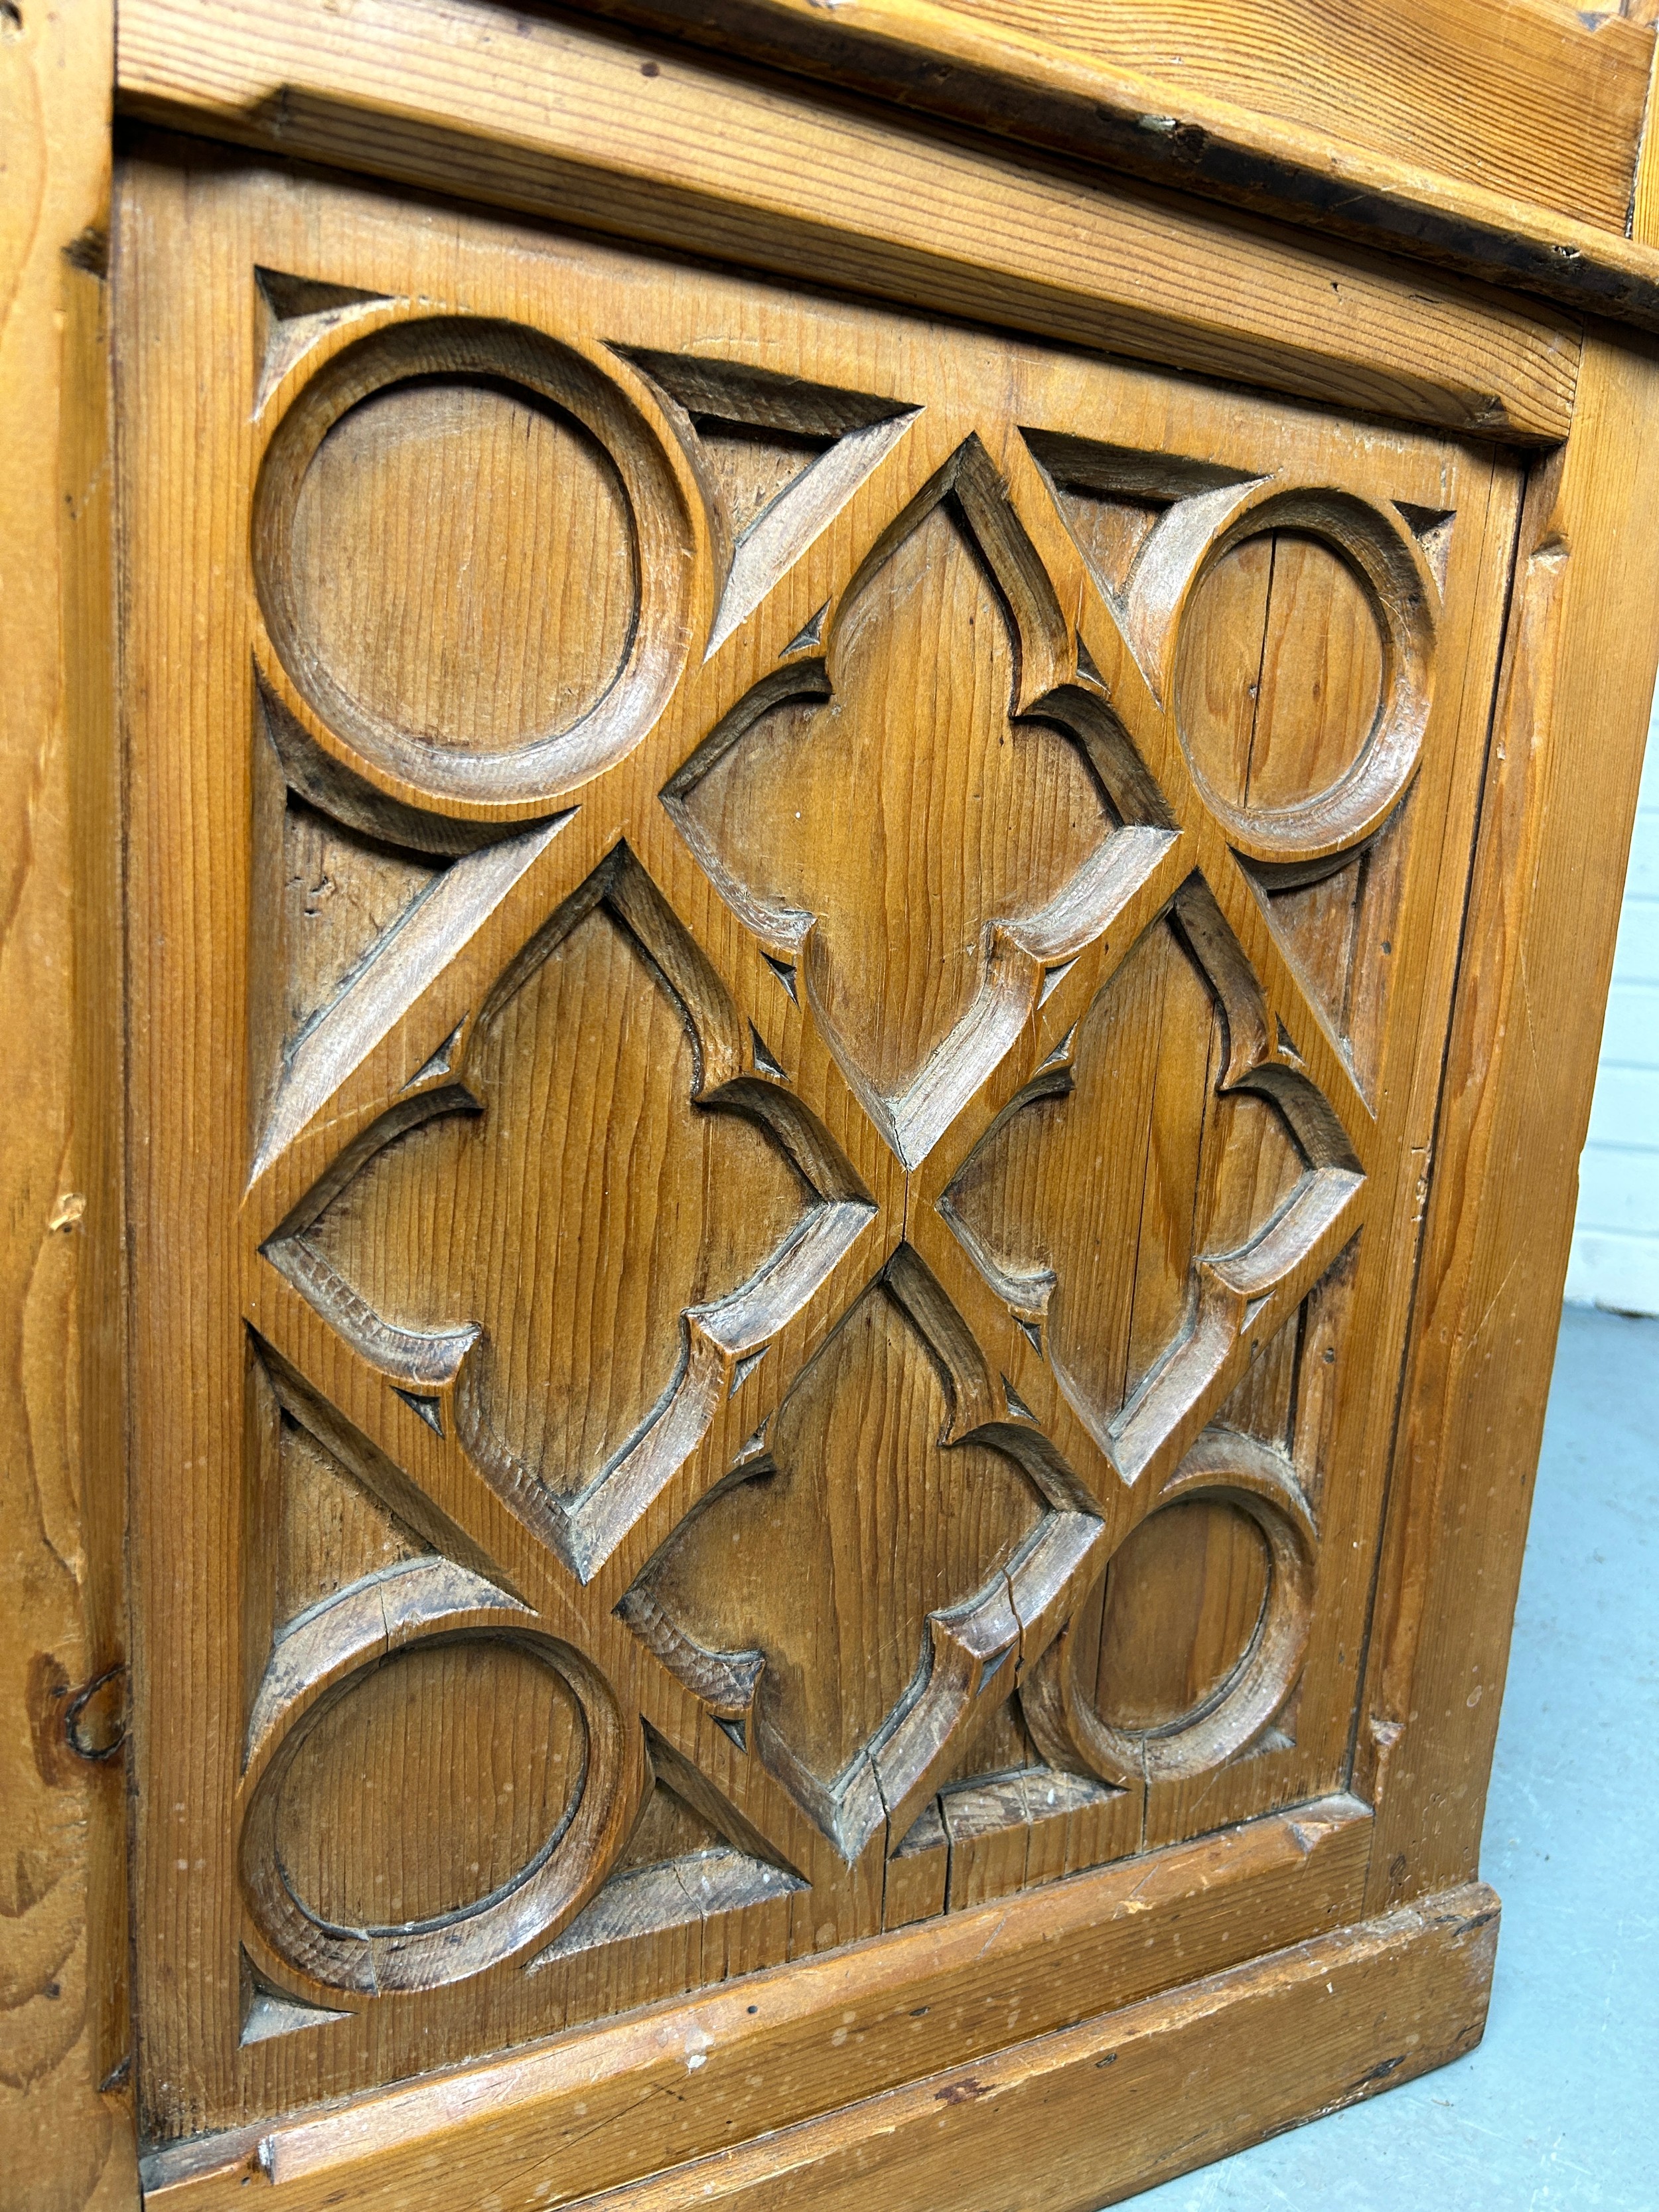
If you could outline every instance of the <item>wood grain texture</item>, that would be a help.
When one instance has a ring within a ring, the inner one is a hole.
[[[344,2191],[372,2209],[407,2201],[438,2153],[458,2194],[477,2176],[538,2186],[551,2158],[566,2196],[599,2191],[638,2175],[637,2113],[642,2097],[662,2105],[653,2154],[665,2164],[705,2154],[776,2126],[989,2054],[1023,2029],[1041,2035],[1092,2016],[1103,1985],[1132,2003],[1168,1970],[1196,1982],[1244,1960],[1238,1900],[1250,1895],[1255,1941],[1274,1948],[1304,1942],[1354,1917],[1369,1841],[1369,1814],[1339,1798],[1047,1888],[1017,1911],[994,1904],[593,2030],[497,2063],[404,2086],[329,2113],[300,2114],[222,2137],[157,2151],[145,2163],[146,2191],[158,2202],[204,2209],[243,2203],[243,2181],[262,2170],[302,2204]]]
[[[902,2206],[1050,2203],[1071,2209],[1115,2199],[1225,2152],[1296,2112],[1273,2056],[1288,2040],[1318,2051],[1316,2096],[1328,2110],[1457,2056],[1480,2040],[1488,1998],[1498,1911],[1493,1893],[1475,1884],[1382,1918],[1311,1938],[1162,1996],[979,2055],[758,2139],[743,2136],[690,2166],[611,2193],[615,2201],[653,2207],[682,2203],[688,2179],[702,2199],[763,2204],[867,2202],[872,2187]],[[179,2158],[152,2171],[151,2193],[195,2211],[232,2203],[242,2179],[261,2165],[300,2208],[336,2201],[343,2186],[368,2208],[393,2205],[420,2166],[439,2110],[385,2100],[319,2124],[283,2130],[198,2179]],[[455,2186],[485,2173],[507,2205],[571,2201],[587,2204],[579,2171],[543,2130],[555,2118],[558,2061],[454,2084],[445,2135]],[[1180,2097],[1188,2127],[1177,2146],[1158,2144],[1146,2116]],[[752,2027],[736,2039],[763,2081],[775,2035]],[[731,2051],[726,2021],[708,2017],[704,2071]],[[681,2098],[692,2110],[720,2099],[714,2083],[689,2082],[680,2051]],[[842,2010],[865,2035],[864,1990],[848,1984]],[[1033,2166],[1032,2135],[1065,2149]],[[635,2095],[649,2077],[635,2058]]]
[[[1378,1900],[1420,1894],[1475,1863],[1571,1230],[1577,1162],[1586,1130],[1656,660],[1655,626],[1642,583],[1655,561],[1652,414],[1659,392],[1653,359],[1598,337],[1572,439],[1529,485],[1471,891],[1470,916],[1434,1152],[1423,1270],[1369,1675],[1362,1766],[1381,1810],[1370,1894]]]
[[[1013,156],[739,76],[604,32],[477,6],[361,4],[343,16],[312,0],[143,0],[121,10],[119,77],[124,107],[149,118],[806,278],[1393,415],[1504,438],[1559,437],[1569,421],[1576,334],[1559,316],[1334,247],[1311,258],[1304,241],[1265,226]],[[391,82],[399,87],[395,115],[380,106]]]
[[[1550,1023],[1549,1143],[1572,1143],[1589,1018],[1541,932],[1624,795],[1617,745],[1571,831],[1571,731],[1621,721],[1651,664],[1638,623],[1607,632],[1652,474],[1623,465],[1653,378],[1639,344],[1580,331],[1556,312],[1054,161],[1016,98],[990,141],[608,31],[477,5],[142,0],[124,15],[121,81],[132,113],[241,141],[240,152],[135,131],[122,157],[116,278],[131,975],[136,2083],[150,2191],[210,2206],[271,2180],[295,2201],[547,2200],[938,2203],[940,2163],[1018,2203],[1098,2202],[1467,2048],[1484,2015],[1496,1901],[1466,1884],[1521,1536],[1517,1492],[1493,1480],[1502,1352],[1536,1350],[1553,1220],[1511,1170]],[[1584,52],[1615,149],[1646,32],[1516,8],[1516,112],[1538,54]],[[1022,84],[1032,42],[985,11],[854,0],[838,52],[916,30]],[[77,974],[114,950],[113,910],[83,818]],[[1243,82],[1277,34],[1266,1],[1194,51]],[[1639,319],[1650,247],[1601,240],[1587,267]],[[1452,170],[1496,121],[1475,32]],[[98,283],[77,269],[66,328],[94,364]],[[58,465],[71,491],[103,459],[83,406]],[[1036,73],[1073,91],[1119,64],[1068,58],[1057,39]],[[1585,226],[1515,217],[1517,267]],[[1295,151],[1263,79],[1255,143]],[[77,1104],[108,1042],[82,1017]],[[378,171],[378,185],[297,168],[293,155]],[[1571,435],[1525,477],[1512,444]],[[1419,204],[1392,155],[1389,220]],[[119,1370],[88,1326],[88,1379]]]
[[[246,2124],[1004,1899],[1343,1789],[1432,1110],[1519,480],[1492,450],[471,213],[159,137],[124,166],[120,333],[131,785],[136,1260],[135,1577],[144,1632],[136,1907],[145,2126],[155,2142]],[[1267,723],[1223,799],[1200,785],[1205,736],[1176,678],[1188,619]],[[1274,902],[1370,860],[1394,837],[1388,989],[1361,1019],[1358,896],[1276,920]],[[593,574],[588,611],[611,735],[571,750],[538,668],[585,604],[560,563]],[[550,406],[611,456],[638,545],[632,639],[616,661],[617,580],[583,503],[605,469]],[[352,620],[317,650],[328,509],[357,534]],[[526,1759],[537,1732],[567,1745],[558,1774]],[[1263,571],[1260,592],[1209,592],[1237,563]],[[442,490],[443,528],[416,531],[425,482]]]
[[[684,2172],[610,2193],[619,2212],[669,2212],[689,2182],[702,2203],[851,2212],[878,2188],[885,2202],[929,2207],[1038,2207],[1074,2212],[1122,2199],[1254,2140],[1293,2107],[1267,2052],[1286,2043],[1319,2048],[1317,2064],[1298,2086],[1328,2112],[1464,2054],[1482,2035],[1496,1945],[1498,1899],[1477,1883],[1218,1977],[1210,1984],[1012,2049],[788,2131],[775,2141],[718,2154]],[[1148,2143],[1140,2114],[1180,2101],[1186,2133],[1174,2148]],[[1056,2148],[1034,2172],[1030,2145],[1037,2138]]]
[[[0,1006],[14,1042],[0,1079],[5,1121],[3,1232],[0,1234],[0,1517],[1,1787],[8,1832],[0,1887],[0,2169],[8,2201],[33,2212],[125,2207],[137,2200],[133,2130],[123,2069],[128,2051],[122,1763],[125,1643],[120,1573],[119,1048],[116,765],[112,729],[111,510],[105,268],[109,192],[108,115],[112,24],[106,8],[77,4],[9,18],[0,52]]]
[[[1051,6],[1047,0],[842,0],[831,16],[805,0],[583,0],[589,9],[1044,149],[1207,195],[1266,214],[1652,327],[1659,301],[1647,233],[1629,223],[1654,27],[1636,9],[1575,11],[1554,0],[1466,9],[1431,0],[1296,12],[1269,0],[1175,0],[1163,8]],[[1588,166],[1574,116],[1597,145]],[[1309,68],[1322,47],[1334,58]]]
[[[988,28],[1010,30],[1112,69],[1142,70],[1252,113],[1306,127],[1332,147],[1361,146],[1424,170],[1624,233],[1642,127],[1652,40],[1637,25],[1613,15],[1593,25],[1554,5],[1456,9],[1430,0],[1389,0],[1389,5],[1293,11],[1273,0],[1215,5],[1213,0],[1180,0],[1150,9],[1078,5],[1078,0],[951,0],[951,9]]]

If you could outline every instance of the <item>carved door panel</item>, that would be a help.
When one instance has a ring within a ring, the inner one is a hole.
[[[155,2139],[256,2121],[1305,1804],[1312,1836],[1351,1781],[1360,1673],[1517,478],[1490,450],[152,140],[123,168],[116,270],[131,826],[137,1987],[141,2099]]]

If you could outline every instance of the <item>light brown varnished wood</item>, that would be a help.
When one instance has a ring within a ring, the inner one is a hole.
[[[601,29],[471,5],[358,4],[343,16],[313,0],[138,0],[120,13],[123,106],[137,115],[542,215],[1031,331],[1443,426],[1532,440],[1561,435],[1569,422],[1576,333],[1570,321],[1443,277],[1328,246],[1314,264],[1294,235],[1008,154],[738,76]],[[400,88],[394,112],[380,106],[389,82]]]
[[[1655,641],[1649,628],[1618,619],[1613,572],[1647,547],[1652,511],[1650,418],[1659,392],[1652,358],[1600,342],[1574,441],[1529,487],[1472,890],[1471,918],[1434,1156],[1415,1347],[1407,1387],[1361,1754],[1382,1814],[1372,1897],[1413,1896],[1474,1865],[1554,1346],[1559,1296],[1641,757],[1640,746],[1589,744],[1590,730],[1637,731],[1654,682]]]
[[[1494,1893],[1477,1884],[1267,1954],[1169,1996],[1155,1996],[941,2069],[759,2139],[741,2140],[645,2182],[605,2192],[613,2202],[654,2207],[682,2202],[688,2181],[701,2198],[758,2204],[861,2203],[876,2185],[902,2201],[957,2207],[1005,2201],[1078,2208],[1121,2197],[1249,2140],[1285,2106],[1271,2054],[1288,2039],[1318,2047],[1317,2095],[1329,2110],[1462,2054],[1480,2037],[1498,1926]],[[720,2133],[720,2112],[733,2100],[712,2071],[724,2058],[750,2067],[750,2097],[767,2081],[767,2058],[780,2036],[708,2010],[678,2049],[627,2051],[636,2069],[623,2081],[583,2082],[580,2166],[569,2160],[571,2093],[556,2054],[513,2083],[468,2075],[234,2147],[216,2171],[182,2152],[151,2167],[155,2201],[211,2212],[263,2169],[301,2208],[336,2201],[342,2188],[366,2207],[396,2204],[442,2142],[458,2191],[478,2175],[509,2204],[603,2201],[584,2191],[583,2171],[610,2165],[592,2112],[665,2076],[690,2115],[688,2143]],[[837,2050],[878,2040],[885,2010],[877,1993],[847,1971],[840,1991],[823,1990],[848,2033]],[[1144,2116],[1179,2095],[1188,2124],[1176,2146],[1153,2149]],[[1034,2165],[1032,2132],[1066,2147]]]
[[[1407,1376],[1356,1769],[1382,1814],[1369,1887],[1372,1900],[1412,1895],[1475,1863],[1555,1340],[1555,1322],[1628,847],[1656,656],[1652,626],[1623,618],[1618,578],[1652,563],[1650,418],[1659,397],[1651,352],[1624,349],[1599,334],[1573,441],[1534,474],[1523,514],[1440,1119],[1436,1131],[1413,1352]],[[1659,236],[1659,143],[1645,142],[1632,214],[1638,238]],[[1587,745],[1592,726],[1612,741]]]
[[[128,2206],[136,2201],[135,2146],[128,2094],[127,1910],[120,1741],[126,1705],[125,1612],[121,1583],[120,1036],[117,765],[113,744],[106,289],[112,22],[105,8],[75,4],[8,15],[0,47],[0,1000],[11,1040],[1,1079],[5,1194],[0,1237],[0,1790],[8,1842],[0,1860],[0,2171],[3,2192],[45,2212]]]
[[[1043,2035],[1085,2018],[1107,1981],[1131,2003],[1162,1980],[1166,1948],[1197,1978],[1240,1963],[1237,1903],[1244,1893],[1258,1899],[1260,1939],[1273,1948],[1307,1942],[1354,1912],[1368,1849],[1369,1816],[1350,1800],[1334,1800],[1041,1890],[1019,1913],[988,1905],[680,2005],[612,2022],[594,2035],[552,2043],[510,2063],[411,2083],[331,2113],[312,2114],[155,2153],[146,2165],[146,2186],[159,2203],[208,2207],[235,2201],[246,2176],[262,2168],[290,2191],[384,2188],[393,2201],[441,2144],[461,2189],[472,2163],[499,2176],[520,2161],[557,2160],[566,2195],[596,2192],[636,2175],[641,2162],[628,2117],[665,2087],[662,2156],[699,2157],[775,2126],[986,2055],[1021,2029]]]
[[[134,1186],[137,1264],[200,1254],[179,1297],[138,1305],[136,1572],[152,1659],[137,1737],[145,1791],[184,1806],[188,1844],[140,1822],[137,1891],[147,2124],[162,2141],[379,2081],[1053,1881],[1343,1786],[1413,1254],[1419,1150],[1435,1091],[1478,763],[1518,477],[1481,450],[459,213],[416,224],[397,196],[155,140],[124,168],[120,265],[134,826],[136,1110],[157,1135]],[[1280,883],[1322,882],[1391,839],[1402,865],[1366,878],[1392,980],[1355,1058],[1353,915],[1302,930],[1329,974],[1323,1004],[1273,918]],[[1201,706],[1235,665],[1257,677],[1252,749],[1231,783],[1212,761]],[[1123,1657],[1124,1620],[1163,1624],[1149,1679]],[[209,879],[179,864],[181,807],[218,858]],[[381,1808],[401,1789],[436,1804],[397,1831]],[[442,495],[442,529],[413,530],[422,483]],[[552,560],[575,562],[591,592],[544,589]],[[202,1482],[240,1437],[241,1484]]]
[[[1272,6],[1189,11],[1190,98],[1114,45],[1118,17],[911,3],[634,16],[741,50],[742,67],[611,29],[513,18],[483,0],[384,9],[144,3],[123,13],[129,111],[242,143],[242,153],[135,135],[122,154],[112,318],[97,236],[45,229],[5,343],[57,304],[56,452],[23,473],[25,668],[60,669],[3,985],[47,1042],[18,1123],[56,1136],[45,1263],[18,1199],[27,1464],[71,1472],[46,1522],[105,1670],[35,1666],[32,1776],[89,1814],[18,1876],[26,1940],[85,1916],[94,1990],[74,2044],[40,2039],[79,1965],[33,1996],[16,2124],[41,2203],[129,2201],[126,2051],[152,2194],[447,2204],[481,2189],[657,2202],[942,2203],[941,2166],[1027,2202],[1098,2203],[1467,2047],[1485,2014],[1493,1900],[1468,1889],[1522,1528],[1512,1363],[1539,1378],[1611,915],[1598,856],[1616,848],[1652,645],[1630,604],[1655,489],[1630,464],[1652,381],[1641,345],[1466,279],[1650,313],[1650,158],[1616,234],[1650,27],[1526,3],[1444,26],[1425,0],[1394,11],[1389,98],[1365,103],[1370,15],[1347,21],[1348,66],[1291,82]],[[131,1750],[122,1747],[119,1465],[127,1457],[136,1664]],[[93,100],[46,167],[89,204],[106,140]],[[120,1045],[130,1042],[131,1364],[120,1340]],[[125,782],[113,775],[106,519],[117,514]],[[114,1822],[124,1768],[132,1809],[131,2030]],[[1255,220],[1262,211],[1412,251],[1419,268]],[[1539,128],[1527,120],[1548,58],[1584,64]],[[1247,204],[1246,216],[1103,175],[1102,164]],[[113,343],[119,479],[111,476],[103,349]],[[1564,201],[1559,147],[1595,133]]]
[[[1466,7],[1426,0],[1307,10],[1256,0],[1172,0],[1170,6],[1050,5],[1048,0],[843,0],[831,11],[800,0],[583,0],[589,9],[998,134],[1450,268],[1653,327],[1659,299],[1647,233],[1629,220],[1651,55],[1652,14],[1644,6],[1578,11],[1556,0]]]

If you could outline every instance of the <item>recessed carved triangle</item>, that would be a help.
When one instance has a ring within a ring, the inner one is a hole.
[[[1206,462],[1112,447],[1068,435],[1027,429],[1024,435],[1086,563],[1107,600],[1120,610],[1127,595],[1135,564],[1159,521],[1179,501],[1245,481],[1240,474]]]
[[[303,2002],[279,1990],[260,1976],[243,1953],[242,1957],[243,1984],[243,2009],[240,2042],[245,2046],[326,2025],[352,2016],[349,2013]]]
[[[1445,587],[1453,526],[1456,518],[1455,510],[1435,509],[1398,501],[1395,504],[1418,538],[1442,592]]]
[[[1365,1096],[1373,1096],[1380,1066],[1395,973],[1394,939],[1402,893],[1412,804],[1409,797],[1374,838],[1321,868],[1279,869],[1241,859],[1240,862],[1297,982]]]
[[[496,1583],[501,1571],[385,1452],[356,1429],[268,1344],[253,1340],[249,1373],[252,1414],[258,1439],[258,1495],[250,1514],[250,1538],[258,1554],[258,1577],[268,1581],[272,1633],[355,1584],[422,1559],[447,1559]]]
[[[708,465],[725,509],[734,545],[750,527],[836,442],[832,437],[805,435],[728,421],[704,414],[692,417],[702,456]]]
[[[260,329],[261,366],[254,410],[256,415],[283,375],[319,337],[353,316],[391,303],[385,295],[256,266],[254,272]]]
[[[273,1632],[351,1583],[434,1549],[320,1437],[305,1415],[315,1409],[294,1387],[289,1371],[267,1358],[256,1367],[264,1438],[259,1463],[261,1499],[255,1514],[264,1528],[261,1550],[270,1583],[270,1616]]]
[[[787,1079],[787,1072],[768,1046],[752,1021],[750,1029],[755,1066],[760,1073],[781,1080]]]
[[[802,1879],[699,1771],[647,1725],[647,1756],[654,1778],[629,1840],[601,1888],[549,1948],[530,1960],[526,1972],[537,1973],[584,1954],[787,1898],[806,1886]]]
[[[283,704],[261,684],[256,705],[254,864],[264,913],[273,920],[254,942],[258,1139],[254,1177],[264,1171],[521,878],[571,813],[526,827],[453,822],[388,799],[325,753]],[[430,1060],[412,1083],[434,1072]]]
[[[726,362],[637,351],[631,359],[681,410],[684,431],[714,499],[728,552],[728,568],[707,650],[715,652],[813,541],[836,518],[920,411],[908,403],[790,380]],[[787,650],[799,651],[808,641],[804,631]]]
[[[815,613],[783,649],[783,658],[787,659],[816,649],[821,643],[830,603],[826,601]]]
[[[394,1385],[394,1395],[404,1402],[431,1431],[442,1439],[445,1433],[441,1415],[441,1401],[436,1397],[412,1392]]]

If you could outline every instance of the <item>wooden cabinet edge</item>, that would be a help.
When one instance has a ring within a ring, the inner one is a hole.
[[[0,848],[8,898],[0,957],[0,1008],[14,1042],[0,1085],[8,1229],[0,1246],[7,1545],[0,1576],[0,1639],[4,1656],[9,1878],[0,1925],[6,1996],[6,2081],[0,2091],[0,2175],[26,2178],[29,2204],[52,2212],[136,2203],[139,2183],[125,2060],[128,2048],[123,1729],[125,1638],[121,1531],[118,769],[112,719],[113,656],[106,264],[109,201],[112,12],[101,0],[27,10],[8,32],[4,192],[20,218],[0,231],[0,520],[7,578],[0,612],[0,772],[6,794]]]
[[[1488,2006],[1500,1908],[1495,1892],[1477,1882],[1323,1938],[1314,1938],[1230,1972],[927,2080],[604,2197],[614,2212],[671,2212],[688,2201],[756,2212],[810,2201],[816,2212],[854,2212],[875,2185],[896,2212],[975,2212],[990,2201],[1019,2204],[1024,2212],[1074,2212],[1121,2201],[1304,2119],[1337,2110],[1462,2057],[1481,2040]],[[1288,2047],[1307,2055],[1291,2087],[1275,2057]],[[1029,2147],[1039,2132],[1052,2152],[1035,2171]]]
[[[1561,312],[1338,243],[1316,250],[1305,234],[1010,149],[675,52],[589,23],[511,18],[513,70],[501,68],[502,27],[483,0],[463,17],[430,0],[368,0],[342,16],[300,0],[133,0],[120,14],[117,98],[133,118],[929,309],[1480,437],[1547,443],[1565,435],[1571,418],[1579,331]]]
[[[289,2187],[297,2204],[344,2186],[365,2212],[420,2172],[428,2145],[442,2144],[447,2190],[476,2158],[481,2175],[512,2145],[558,2149],[568,2192],[631,2185],[640,2168],[666,2161],[632,2137],[617,2171],[604,2166],[599,2138],[647,2094],[672,2090],[681,2160],[799,2120],[803,2096],[823,2109],[854,2102],[938,2069],[949,2052],[974,2065],[1017,2024],[1048,2034],[1088,2013],[1066,1990],[1111,1979],[1127,2002],[1140,2002],[1176,1980],[1233,1970],[1258,1949],[1279,1950],[1358,1917],[1370,1844],[1370,1809],[1343,1795],[1279,1814],[654,2007],[480,2066],[368,2094],[342,2107],[176,2145],[146,2161],[147,2197],[187,2212],[232,2203],[251,2172]],[[750,2107],[739,2123],[721,2117],[735,2102]]]
[[[828,80],[909,108],[1298,224],[1652,330],[1659,327],[1659,255],[1608,226],[1358,143],[1335,142],[1307,125],[1232,105],[1158,71],[1151,54],[1145,74],[1121,70],[1064,46],[915,0],[858,0],[828,15],[817,0],[745,0],[713,14],[701,0],[575,0],[583,10]]]
[[[1005,2182],[1025,2205],[1065,2212],[1119,2200],[1297,2122],[1361,2099],[1461,2057],[1480,2039],[1490,1991],[1500,1906],[1493,1891],[1476,1883],[1284,1946],[1115,2009],[994,2049],[776,2129],[745,2132],[694,2157],[673,2153],[647,2178],[589,2189],[544,2103],[457,2100],[465,2130],[414,2137],[400,2130],[386,2099],[384,2125],[362,2127],[348,2158],[332,2158],[318,2141],[307,2158],[289,2159],[281,2131],[247,2141],[234,2162],[185,2172],[185,2150],[152,2162],[147,2201],[190,2212],[246,2203],[249,2182],[273,2184],[295,2212],[348,2200],[365,2212],[409,2203],[413,2188],[434,2205],[461,2204],[485,2186],[502,2198],[664,2212],[694,2200],[752,2208],[805,2203],[830,2212],[879,2185],[888,2203],[938,2212],[969,2212]],[[716,2039],[675,2053],[673,2104],[696,2106],[702,2085],[690,2063],[721,2055]],[[617,2116],[637,2111],[647,2085],[638,2079]],[[1278,2059],[1291,2046],[1304,2056],[1292,2075]],[[926,1999],[928,1984],[918,1980],[902,1994]],[[826,2074],[819,2093],[834,2098],[838,2084]],[[647,2160],[653,2147],[636,2131],[634,2140]],[[766,2063],[753,2051],[733,2066]]]
[[[1659,644],[1650,582],[1659,565],[1659,356],[1600,333],[1588,342],[1572,438],[1536,468],[1525,502],[1453,1008],[1355,1772],[1355,1785],[1379,1808],[1369,1907],[1372,1911],[1474,1873],[1554,1351],[1581,1152],[1588,1121]]]

